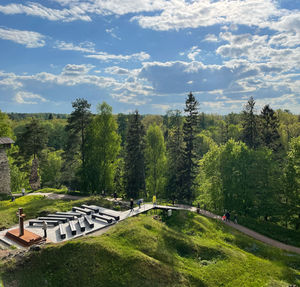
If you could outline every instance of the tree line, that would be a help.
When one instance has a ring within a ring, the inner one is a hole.
[[[242,113],[231,113],[225,116],[200,113],[199,103],[191,92],[186,98],[184,111],[168,111],[165,116],[149,115],[140,115],[137,111],[128,115],[122,114],[114,115],[110,106],[104,102],[97,107],[97,114],[91,114],[91,105],[84,99],[78,99],[72,103],[73,111],[67,118],[55,116],[24,118],[16,116],[12,121],[5,113],[0,113],[0,136],[10,136],[17,142],[9,152],[13,191],[23,187],[35,189],[42,187],[51,187],[58,188],[65,186],[70,189],[92,194],[114,193],[130,198],[150,198],[155,195],[162,199],[180,202],[199,204],[220,213],[227,209],[237,214],[270,220],[284,226],[299,229],[300,222],[300,117],[285,110],[274,111],[269,105],[265,105],[259,114],[256,110],[255,101],[251,96]]]

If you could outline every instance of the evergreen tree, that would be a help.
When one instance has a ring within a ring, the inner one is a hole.
[[[144,137],[145,133],[144,128],[141,122],[141,118],[137,110],[134,114],[130,115],[127,135],[127,139],[125,147],[125,169],[124,176],[125,190],[128,197],[137,198],[140,192],[145,192],[145,173],[144,154],[145,146]]]
[[[72,104],[74,110],[68,119],[68,123],[65,130],[69,132],[70,136],[68,144],[68,148],[78,150],[78,146],[75,146],[79,144],[79,148],[83,167],[85,162],[85,151],[84,149],[86,137],[86,130],[91,120],[91,114],[90,109],[91,105],[83,98],[80,98],[75,100]],[[79,140],[75,141],[74,140],[75,137],[79,137]],[[66,151],[69,152],[70,150]]]
[[[155,124],[153,124],[148,128],[146,136],[146,147],[145,151],[146,167],[146,181],[147,191],[152,195],[163,195],[164,188],[165,184],[165,177],[166,157],[165,153],[166,151],[163,134],[161,128]]]
[[[19,145],[20,149],[20,153],[24,158],[26,162],[33,156],[31,171],[29,181],[30,185],[33,190],[36,190],[40,188],[40,177],[38,172],[39,166],[38,156],[40,155],[41,151],[45,148],[48,141],[47,133],[45,129],[36,118],[33,118],[30,123],[25,126],[24,132],[20,134],[17,140],[17,144]]]
[[[193,190],[194,180],[196,176],[196,169],[197,165],[196,160],[195,145],[194,145],[196,133],[197,126],[198,112],[198,108],[199,104],[191,92],[187,98],[186,102],[186,106],[184,110],[186,114],[185,120],[183,126],[183,133],[184,137],[183,138],[184,142],[183,161],[183,165],[181,171],[181,175],[182,191],[180,195],[182,199],[187,199],[189,202],[193,197]]]
[[[258,123],[257,116],[254,114],[255,110],[254,105],[255,107],[255,102],[253,98],[254,97],[250,97],[244,110],[243,113],[242,128],[243,126],[242,135],[242,141],[247,144],[250,148],[254,148],[258,147],[259,142],[258,137]]]
[[[174,111],[170,111],[168,114],[169,118],[169,123],[167,147],[167,173],[166,196],[167,198],[173,200],[180,198],[181,186],[182,186],[180,174],[181,170],[183,158],[183,133],[182,129],[183,123],[183,119],[179,110]]]
[[[67,143],[66,144],[63,155],[64,163],[62,169],[62,177],[63,183],[67,185],[70,189],[75,189],[80,187],[80,176],[82,179],[82,175],[79,174],[84,170],[85,158],[85,152],[84,148],[86,139],[86,132],[92,116],[90,110],[89,111],[91,105],[84,99],[78,99],[71,104],[74,109],[67,121],[68,122],[65,128],[68,135]]]
[[[112,193],[114,189],[114,184],[115,172],[117,164],[117,159],[120,149],[121,138],[117,133],[117,124],[112,114],[112,108],[104,102],[98,106],[98,115],[94,117],[88,128],[86,140],[85,151],[86,158],[85,169],[83,172],[84,178],[83,183],[83,187],[81,187],[87,191],[94,192],[101,194],[102,190]]]
[[[20,154],[26,159],[24,160],[29,160],[32,155],[35,159],[39,156],[41,151],[45,148],[48,141],[48,138],[47,133],[45,129],[36,118],[32,118],[31,122],[25,126],[25,127],[24,131],[20,134],[18,136],[17,141],[17,145],[18,145],[20,149]]]
[[[281,145],[280,140],[280,136],[278,130],[279,125],[279,121],[273,109],[270,108],[269,105],[265,105],[262,110],[260,116],[261,140],[263,144],[263,145],[276,152],[280,149]]]

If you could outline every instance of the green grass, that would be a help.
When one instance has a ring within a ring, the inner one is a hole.
[[[47,286],[134,286],[226,286],[230,287],[241,286],[267,286],[272,287],[293,284],[300,284],[300,256],[267,246],[248,237],[243,235],[220,222],[192,213],[182,211],[173,213],[171,218],[162,217],[165,222],[153,219],[151,215],[144,215],[128,219],[118,224],[101,236],[85,237],[56,245],[49,245],[41,251],[32,253],[25,257],[23,262],[11,262],[6,264],[2,271],[2,278],[7,287],[16,286],[24,287]]]
[[[287,244],[296,246],[300,247],[300,230],[296,231],[297,230],[288,229],[271,222],[262,220],[258,220],[248,217],[239,217],[238,219],[238,223],[242,225],[258,232],[273,239],[280,241]]]
[[[120,207],[115,205],[111,202],[101,198],[100,196],[94,196],[88,197],[78,200],[55,200],[49,199],[41,195],[31,195],[17,198],[14,202],[7,200],[0,201],[0,231],[11,226],[18,223],[18,219],[16,213],[19,207],[23,207],[24,212],[26,215],[25,219],[35,218],[39,216],[44,216],[49,213],[52,213],[56,211],[70,211],[73,206],[79,206],[82,204],[94,204],[113,209],[120,209]]]

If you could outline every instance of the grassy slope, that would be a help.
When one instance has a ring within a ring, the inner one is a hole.
[[[300,230],[297,231],[292,229],[288,229],[271,222],[262,220],[258,220],[248,217],[239,217],[238,221],[242,225],[258,232],[269,237],[287,244],[296,246],[300,247]]]
[[[102,199],[101,197],[97,197],[95,196],[78,200],[56,200],[48,199],[43,196],[39,195],[32,195],[18,198],[13,202],[6,200],[0,201],[0,230],[11,226],[18,223],[18,219],[16,213],[19,207],[23,207],[24,211],[26,215],[26,219],[35,218],[40,215],[45,215],[59,210],[62,211],[67,211],[71,210],[72,206],[78,206],[82,204],[98,204],[105,207],[113,208],[113,203]]]
[[[189,212],[178,212],[164,223],[153,219],[152,216],[141,216],[121,222],[105,234],[97,237],[86,237],[56,245],[51,245],[41,251],[28,256],[23,263],[10,263],[3,275],[4,282],[9,286],[100,286],[231,286],[286,286],[300,283],[300,256],[284,252],[264,245],[243,235],[220,223]]]

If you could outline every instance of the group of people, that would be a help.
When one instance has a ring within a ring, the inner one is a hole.
[[[229,211],[226,211],[224,215],[222,216],[222,220],[228,222],[230,221],[230,215]],[[235,214],[233,221],[233,222],[237,224],[237,217]]]

